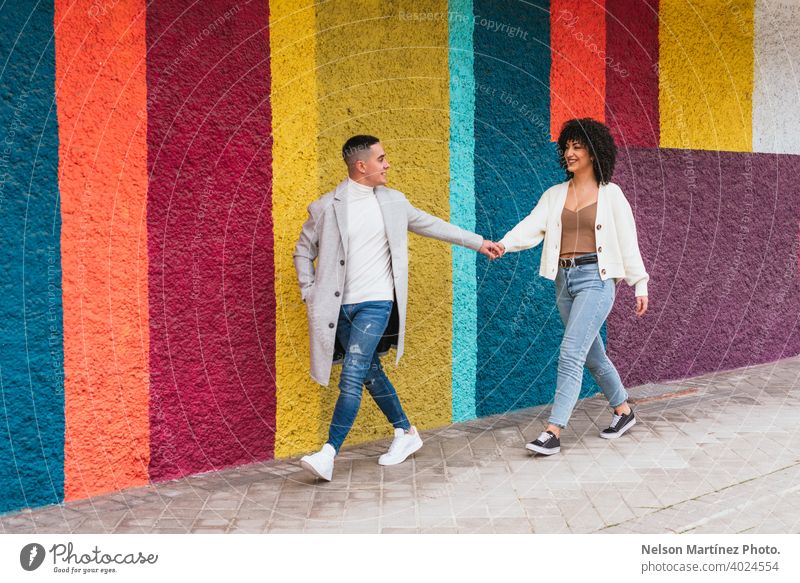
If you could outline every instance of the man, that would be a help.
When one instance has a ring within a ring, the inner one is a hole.
[[[318,453],[301,458],[300,465],[316,476],[328,481],[332,479],[334,459],[353,424],[360,406],[363,384],[396,431],[395,437],[387,453],[378,458],[381,465],[398,465],[422,446],[422,440],[405,415],[394,388],[382,369],[379,356],[396,344],[398,363],[403,353],[408,286],[407,231],[471,248],[491,258],[500,254],[496,244],[413,207],[401,192],[386,187],[389,163],[378,137],[358,135],[347,140],[342,150],[349,177],[308,207],[309,216],[303,227],[293,256],[303,300],[307,304],[311,354],[311,377],[322,385],[328,386],[333,361],[343,361],[338,397],[330,427],[328,440]]]

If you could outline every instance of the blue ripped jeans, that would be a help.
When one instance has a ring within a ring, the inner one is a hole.
[[[346,351],[339,384],[340,393],[336,403],[329,431],[328,443],[338,451],[352,427],[360,406],[362,394],[362,386],[365,386],[376,403],[394,428],[410,429],[410,424],[401,406],[395,389],[383,371],[376,349],[389,321],[393,305],[393,301],[368,301],[355,304],[346,304],[341,306],[336,334],[337,338]]]
[[[556,279],[557,306],[565,328],[564,336],[560,347],[555,398],[549,422],[562,428],[566,426],[580,394],[584,365],[587,367],[612,407],[617,407],[626,401],[628,397],[617,370],[606,354],[600,330],[613,305],[615,297],[615,281],[611,278],[601,280],[597,263],[559,269]]]

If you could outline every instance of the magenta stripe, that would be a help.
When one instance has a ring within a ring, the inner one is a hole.
[[[151,383],[151,477],[156,480],[273,457],[275,429],[275,315],[271,205],[271,135],[268,9],[266,0],[243,3],[230,0],[151,2],[147,11],[148,147],[148,242],[150,263]]]
[[[642,146],[659,147],[658,32],[659,28],[658,9],[658,0],[606,0],[606,115],[606,121],[612,131],[618,146]]]
[[[618,285],[618,297],[608,323],[609,352],[627,385],[680,378],[771,361],[800,354],[800,275],[797,271],[798,245],[797,226],[800,221],[800,199],[796,195],[795,178],[800,172],[800,156],[688,150],[630,148],[622,154],[614,177],[634,207],[641,249],[651,280],[648,288],[651,311],[641,320],[633,316],[634,296],[628,285]]]

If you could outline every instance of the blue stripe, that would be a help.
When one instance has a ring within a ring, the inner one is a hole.
[[[497,240],[528,214],[546,189],[564,178],[558,163],[555,144],[550,140],[550,25],[549,2],[539,0],[527,3],[475,0],[475,173],[477,232]],[[478,359],[476,405],[478,417],[546,403],[553,399],[560,342],[564,332],[555,303],[554,282],[538,276],[541,246],[532,250],[511,254],[489,265],[478,281]],[[584,395],[597,391],[594,382],[584,384]]]
[[[63,315],[62,307],[60,237],[61,222],[57,180],[58,142],[55,97],[54,3],[6,2],[0,10],[0,53],[3,63],[0,83],[4,98],[0,102],[0,126],[4,134],[0,148],[0,226],[0,336],[2,343],[0,354],[0,512],[60,502],[63,498],[64,466]]]
[[[451,0],[449,11],[450,129],[450,221],[466,230],[475,231],[474,152],[475,143],[474,130],[475,96],[474,92],[473,17],[473,0]],[[454,423],[476,417],[475,388],[477,362],[477,293],[476,260],[474,251],[455,245],[453,253],[453,329],[452,356],[452,414]]]

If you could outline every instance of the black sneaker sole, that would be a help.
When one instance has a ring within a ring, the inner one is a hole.
[[[529,443],[525,446],[528,450],[545,455],[552,455],[560,452],[560,446],[553,448],[544,448],[540,446],[535,445],[531,443]]]
[[[632,427],[636,424],[636,418],[634,417],[630,422],[621,429],[619,431],[611,433],[607,433],[601,432],[600,437],[607,439],[615,439],[621,436]]]

